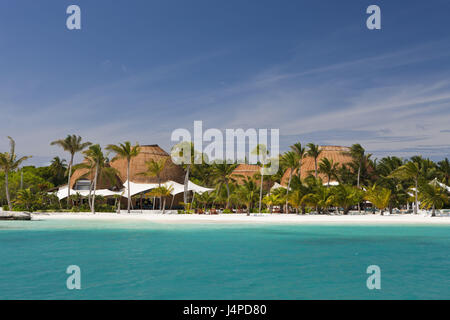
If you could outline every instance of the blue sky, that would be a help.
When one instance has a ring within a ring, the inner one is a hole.
[[[360,143],[377,158],[387,154],[408,157],[419,153],[437,160],[450,155],[450,1],[434,0],[425,2],[365,0],[331,1],[201,0],[127,1],[3,0],[0,4],[0,138],[0,151],[8,148],[7,134],[16,139],[19,153],[34,155],[33,164],[44,164],[54,156],[64,154],[48,142],[72,133],[80,134],[86,139],[103,145],[129,140],[143,144],[159,144],[167,150],[171,147],[170,134],[176,128],[192,128],[194,120],[203,120],[205,128],[280,128],[282,150],[296,141],[343,145]],[[70,31],[65,28],[66,8],[71,4],[80,5],[82,12],[82,30]],[[366,9],[371,3],[381,6],[382,30],[369,31],[366,27]]]

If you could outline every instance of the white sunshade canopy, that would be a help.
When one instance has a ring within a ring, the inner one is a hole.
[[[113,191],[106,189],[100,189],[95,191],[95,195],[98,196],[108,197],[118,195],[122,195],[123,191]],[[66,187],[59,189],[56,194],[60,201],[61,200],[67,197],[68,193],[68,189],[69,188]],[[89,195],[89,190],[75,190],[71,189],[70,192],[71,195],[79,194],[84,197],[90,196]],[[91,191],[91,194],[93,194],[93,191]]]
[[[140,193],[146,192],[158,187],[158,184],[148,183],[138,183],[130,182],[130,197]],[[184,185],[173,181],[168,181],[160,185],[168,188],[172,188],[171,194],[174,195],[184,192]],[[205,192],[209,192],[214,190],[214,189],[202,187],[190,181],[188,183],[188,191],[192,191],[201,194]],[[127,188],[128,184],[128,180],[123,184],[125,188],[123,191],[123,196],[128,198],[128,192]]]
[[[214,190],[215,189],[203,187],[196,184],[190,181],[188,181],[188,190],[199,194],[203,194],[205,192],[210,192]],[[184,189],[184,186],[183,187]]]

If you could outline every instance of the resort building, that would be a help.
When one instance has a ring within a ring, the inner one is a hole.
[[[130,190],[131,196],[134,196],[133,207],[141,209],[148,209],[153,208],[153,204],[149,204],[154,199],[145,199],[143,194],[158,186],[158,179],[155,175],[154,177],[141,174],[147,170],[146,162],[152,160],[159,161],[163,158],[166,162],[160,176],[161,184],[166,184],[170,181],[170,186],[175,189],[174,194],[173,204],[176,208],[179,203],[183,201],[183,190],[180,186],[184,183],[184,179],[185,173],[182,167],[173,163],[169,154],[157,145],[142,145],[138,156],[131,159],[130,166]],[[122,197],[126,197],[127,193],[126,189],[127,183],[127,159],[118,159],[110,162],[110,166],[115,169],[117,173],[113,179],[103,177],[99,177],[97,184],[98,194],[109,194],[108,190],[114,191],[118,192],[122,190]],[[78,169],[73,172],[70,182],[70,186],[74,192],[86,193],[89,189],[94,175],[89,173],[88,169]],[[195,185],[190,182],[189,186],[189,190],[197,190],[202,191],[201,187]],[[126,198],[122,198],[122,202],[126,203]]]

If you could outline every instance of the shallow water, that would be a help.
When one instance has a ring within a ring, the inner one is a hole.
[[[450,299],[450,226],[410,226],[248,225],[213,224],[205,225],[159,224],[148,222],[54,220],[50,221],[16,221],[0,222],[0,299]],[[82,290],[67,290],[65,269],[70,265],[78,265],[81,269]],[[381,269],[381,290],[368,290],[366,268],[370,265],[378,265]]]

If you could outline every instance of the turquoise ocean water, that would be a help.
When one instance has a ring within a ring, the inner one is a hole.
[[[0,222],[0,299],[450,299],[450,226],[363,226],[233,225],[175,225],[144,222],[90,221],[25,221],[21,222]],[[78,265],[81,269],[81,290],[67,290],[65,269],[70,265]],[[366,267],[377,264],[381,269],[381,290],[368,290],[366,286]]]

